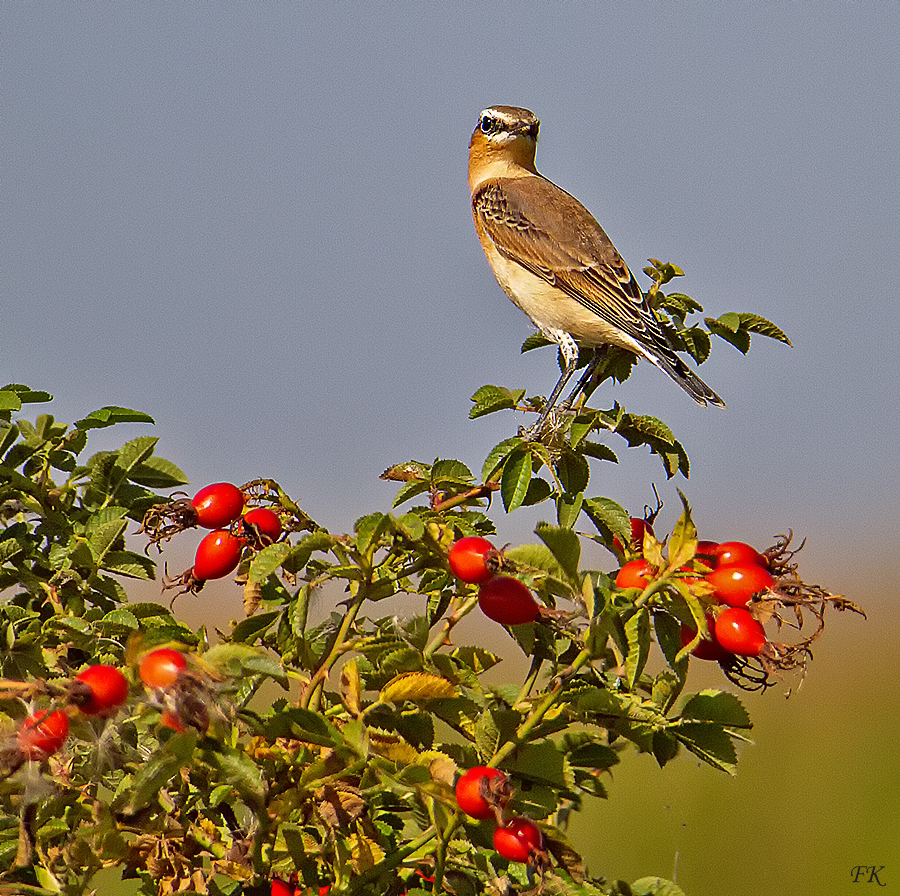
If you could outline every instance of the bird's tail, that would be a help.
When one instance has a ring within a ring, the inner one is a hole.
[[[648,359],[667,374],[686,392],[698,403],[705,406],[709,404],[719,407],[726,408],[725,402],[673,352],[668,356],[664,354],[647,355]]]

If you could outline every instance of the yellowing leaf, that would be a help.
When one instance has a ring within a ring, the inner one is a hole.
[[[384,852],[377,842],[361,833],[353,833],[347,839],[347,843],[350,849],[354,870],[358,875],[370,869],[384,858]]]
[[[452,683],[441,677],[433,674],[422,672],[411,672],[398,675],[385,685],[380,694],[382,702],[420,701],[447,698],[456,696],[456,688]]]

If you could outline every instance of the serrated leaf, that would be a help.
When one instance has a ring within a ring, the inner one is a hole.
[[[532,506],[545,500],[552,495],[552,488],[547,481],[539,477],[534,477],[530,482],[523,501],[523,506]]]
[[[233,786],[249,804],[255,808],[263,808],[266,791],[266,786],[260,769],[247,755],[221,742],[206,739],[207,748],[203,752],[203,760],[218,770],[225,780]]]
[[[147,557],[130,551],[109,551],[103,559],[101,566],[104,570],[130,578],[149,580],[153,580],[155,576],[155,563]]]
[[[529,449],[522,447],[518,447],[511,452],[504,465],[500,483],[501,497],[506,511],[510,513],[522,506],[532,475],[532,456]]]
[[[638,880],[631,884],[631,889],[634,896],[685,896],[684,891],[673,882],[657,877],[646,877]]]
[[[712,723],[691,721],[671,726],[669,730],[686,748],[709,764],[732,775],[736,773],[737,756],[733,742],[727,733],[720,727]]]
[[[521,438],[517,437],[510,437],[495,445],[488,454],[482,468],[482,481],[486,483],[495,479],[496,473],[499,471],[505,460],[514,449],[522,444]]]
[[[382,688],[380,694],[380,701],[385,702],[422,701],[449,698],[457,695],[457,689],[452,683],[439,676],[424,672],[411,672],[398,675]]]
[[[746,709],[736,696],[727,692],[709,689],[692,696],[687,702],[681,712],[681,718],[702,721],[711,721],[724,727],[748,729],[752,728],[752,723]]]
[[[144,423],[155,424],[154,419],[148,414],[128,408],[113,406],[105,406],[89,414],[74,424],[80,430],[109,427],[121,423]]]
[[[396,524],[399,530],[408,538],[413,541],[419,541],[424,537],[425,529],[425,525],[420,516],[412,511],[403,515],[396,520]]]
[[[249,569],[248,582],[255,584],[261,584],[267,580],[272,573],[279,569],[293,549],[289,542],[279,542],[265,547],[252,558]]]
[[[704,363],[708,358],[711,352],[711,341],[708,333],[698,326],[695,326],[683,331],[679,334],[687,349],[690,354],[698,364]]]
[[[362,517],[355,522],[354,529],[357,534],[357,547],[364,554],[370,551],[384,533],[390,522],[390,517],[386,514],[377,512]]]
[[[739,315],[741,322],[741,326],[748,331],[758,333],[786,344],[792,346],[791,341],[781,329],[771,322],[764,318],[758,315],[742,311]]]
[[[536,527],[535,532],[542,541],[546,544],[564,572],[571,582],[577,582],[578,580],[581,544],[577,535],[571,528],[556,527],[543,522]]]
[[[649,610],[645,607],[640,607],[625,623],[624,627],[628,646],[628,650],[625,660],[626,680],[632,690],[640,676],[649,656],[651,639]]]
[[[720,320],[707,317],[705,320],[706,325],[710,331],[731,344],[743,354],[747,353],[750,347],[750,343],[751,339],[749,331],[740,328],[734,329],[722,324]]]
[[[153,800],[171,779],[175,777],[190,760],[196,746],[196,736],[192,731],[174,735],[168,740],[163,748],[140,765],[129,789],[129,797],[126,808],[127,813],[135,813]]]
[[[558,496],[556,503],[557,509],[557,521],[560,526],[569,529],[573,528],[581,514],[583,508],[584,496],[583,491],[575,495],[563,494]]]
[[[524,353],[542,347],[550,345],[556,345],[552,341],[545,337],[541,331],[538,331],[529,335],[522,344],[520,349],[520,353]]]
[[[610,537],[617,536],[624,545],[630,542],[632,532],[630,515],[622,506],[612,499],[604,497],[587,498],[584,503],[584,509],[593,523],[601,533]]]
[[[397,493],[392,503],[392,507],[397,507],[414,497],[430,490],[430,482],[421,480],[414,480],[403,484]]]
[[[480,715],[475,726],[475,739],[476,747],[480,755],[486,759],[491,758],[501,744],[511,740],[520,721],[520,714],[512,710],[498,709],[492,709]]]
[[[618,457],[612,449],[603,444],[585,440],[579,446],[580,450],[586,455],[598,459],[618,463]]]
[[[170,461],[160,457],[152,456],[133,468],[129,476],[131,481],[152,489],[163,489],[172,488],[189,483],[188,479],[183,471],[176,465]]]
[[[675,526],[669,544],[669,568],[677,569],[689,563],[695,557],[698,540],[698,533],[691,516],[690,506],[684,494],[679,489],[679,495],[684,509]]]
[[[566,756],[553,741],[545,740],[535,743],[521,744],[510,758],[504,763],[505,767],[524,778],[549,784],[557,789],[571,789],[574,785],[574,776]]]
[[[504,555],[514,562],[518,566],[523,566],[532,570],[539,570],[557,578],[562,578],[564,574],[562,568],[550,548],[543,544],[525,544],[504,550]]]
[[[486,385],[477,390],[472,397],[474,404],[469,413],[470,418],[474,419],[497,411],[514,408],[518,402],[525,395],[525,390],[510,390],[500,386]]]
[[[434,486],[439,486],[446,483],[471,485],[474,481],[473,474],[465,464],[455,459],[437,459],[431,467],[431,481]]]
[[[616,431],[625,434],[629,432],[663,442],[671,445],[675,443],[675,438],[668,426],[662,421],[655,417],[648,415],[641,415],[625,414],[616,427]]]
[[[140,628],[140,622],[136,616],[128,609],[121,608],[108,612],[100,621],[100,625],[105,626],[111,625],[136,630]]]
[[[569,451],[565,451],[556,459],[555,471],[564,490],[568,493],[573,495],[584,491],[588,483],[590,475],[590,468],[586,459],[582,456]]]

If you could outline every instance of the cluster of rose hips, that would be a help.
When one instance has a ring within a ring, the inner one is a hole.
[[[16,767],[26,760],[44,761],[61,749],[69,734],[71,714],[78,711],[87,716],[110,718],[126,703],[129,693],[129,683],[122,671],[113,665],[95,664],[79,673],[62,692],[60,708],[38,710],[23,721],[17,731],[15,745],[8,760],[9,765]],[[164,703],[165,693],[178,683],[188,664],[184,654],[172,648],[160,648],[147,653],[141,661],[139,672],[142,682]],[[160,724],[177,731],[184,731],[183,719],[176,701],[171,709],[166,709],[161,713]],[[195,724],[195,714],[189,721]]]
[[[255,507],[245,510],[246,498],[245,492],[231,483],[221,482],[211,484],[201,489],[189,500],[174,500],[154,508],[145,520],[145,531],[150,531],[155,541],[170,537],[174,532],[196,526],[212,530],[198,544],[192,568],[169,584],[169,588],[180,586],[190,592],[198,592],[206,581],[225,577],[238,568],[245,546],[257,550],[273,543],[281,537],[283,529],[279,515],[269,507]],[[172,524],[159,526],[157,520],[172,520]]]
[[[311,896],[316,891],[311,888],[302,888],[298,885],[276,878],[271,881],[271,891],[270,896]],[[318,887],[318,892],[319,896],[326,896],[330,891],[330,885],[326,885]]]
[[[681,579],[688,587],[699,586],[702,594],[711,596],[719,607],[716,613],[707,613],[706,620],[710,638],[701,640],[693,649],[691,654],[700,659],[726,662],[736,656],[759,656],[767,640],[763,626],[749,611],[748,606],[754,597],[773,588],[776,580],[770,571],[768,558],[746,543],[738,541],[721,542],[699,541],[696,552],[697,568],[684,568],[690,574]],[[618,588],[645,588],[657,572],[645,558],[639,557],[625,563],[617,573],[615,582]],[[632,548],[642,549],[644,532],[654,533],[649,523],[639,519],[632,519]],[[683,624],[681,632],[682,645],[687,646],[697,635],[697,630]]]
[[[502,812],[512,795],[507,776],[498,769],[485,766],[476,766],[463,773],[456,783],[455,794],[458,807],[470,817],[480,820],[496,818],[497,822],[493,835],[494,848],[504,858],[512,862],[534,864],[540,862],[546,853],[543,834],[536,824],[528,817],[518,816],[505,820]]]
[[[500,562],[500,552],[496,550],[491,542],[481,536],[467,536],[456,541],[450,548],[448,555],[448,563],[455,576],[465,583],[479,585],[479,606],[483,613],[491,619],[505,625],[516,625],[534,621],[540,615],[540,606],[527,586],[515,578],[499,574]]]

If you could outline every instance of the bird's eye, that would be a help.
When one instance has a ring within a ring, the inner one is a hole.
[[[538,136],[539,124],[536,123],[529,126],[526,132],[531,139],[536,140]]]
[[[502,124],[500,120],[489,115],[483,115],[479,124],[481,131],[487,134],[492,134],[498,132],[501,128]]]

